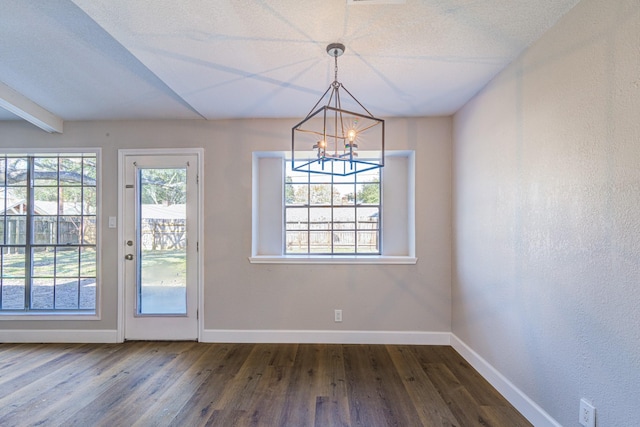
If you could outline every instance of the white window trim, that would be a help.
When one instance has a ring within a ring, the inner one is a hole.
[[[96,305],[95,312],[91,313],[84,312],[56,311],[41,310],[37,312],[6,312],[0,311],[0,321],[9,321],[13,320],[28,321],[45,321],[72,320],[76,321],[95,320],[101,320],[101,267],[102,251],[101,247],[102,237],[102,212],[101,208],[102,186],[102,149],[94,147],[90,148],[82,147],[67,147],[63,148],[2,148],[0,151],[9,154],[24,154],[28,155],[49,154],[92,153],[96,153]]]
[[[415,243],[415,153],[411,151],[386,151],[386,169],[394,158],[406,158],[405,182],[406,192],[388,191],[385,200],[385,187],[393,189],[393,184],[388,177],[383,176],[382,201],[382,255],[341,255],[283,254],[284,230],[283,223],[284,207],[282,202],[284,187],[284,169],[264,171],[260,169],[260,159],[276,159],[281,161],[286,156],[285,152],[271,152],[253,152],[252,185],[252,251],[248,261],[255,264],[416,264]],[[392,211],[395,202],[389,203],[387,199],[401,195],[399,202],[407,206],[400,210],[402,217]],[[403,237],[400,241],[394,237],[398,231],[392,227],[407,228],[400,231]],[[271,200],[278,200],[278,204],[261,202],[261,196]],[[261,223],[261,219],[269,218],[269,227]],[[386,246],[385,241],[397,241]],[[390,254],[390,246],[395,253]],[[264,186],[265,182],[274,184]]]

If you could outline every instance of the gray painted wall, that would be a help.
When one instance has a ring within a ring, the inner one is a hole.
[[[599,426],[638,426],[640,413],[640,263],[640,3],[636,0],[583,0],[454,117],[454,231],[453,332],[565,427],[576,425],[580,398],[587,397],[596,407]]]
[[[290,147],[290,129],[296,120],[174,121],[66,122],[64,134],[48,134],[24,122],[0,122],[0,147],[102,147],[102,272],[102,320],[77,322],[0,321],[0,329],[71,329],[114,330],[117,323],[117,230],[107,228],[107,216],[117,216],[118,149],[143,148],[203,147],[205,151],[203,180],[205,193],[204,210],[204,328],[215,330],[324,330],[449,332],[451,315],[451,144],[452,122],[450,118],[395,119],[387,121],[387,149],[416,151],[416,254],[419,263],[412,265],[279,265],[250,264],[248,258],[251,254],[251,164],[253,151],[286,150]],[[343,309],[343,323],[333,323],[334,308]]]

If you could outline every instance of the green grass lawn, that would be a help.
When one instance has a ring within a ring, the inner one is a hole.
[[[32,259],[33,267],[33,277],[96,277],[96,250],[92,247],[79,248],[75,247],[59,247],[57,248],[49,247],[44,250],[34,250]],[[25,254],[15,253],[4,253],[2,259],[2,277],[25,277],[26,258]]]
[[[96,255],[95,248],[67,248],[63,247],[56,250],[52,248],[42,251],[34,251],[33,258],[33,277],[96,277]],[[148,282],[156,284],[175,284],[178,279],[186,277],[186,253],[182,250],[166,250],[162,251],[142,251],[142,272],[143,282]],[[2,278],[16,278],[25,277],[26,254],[12,253],[4,253],[2,259]]]
[[[149,251],[142,252],[142,285],[186,286],[186,252],[183,250],[165,250]]]

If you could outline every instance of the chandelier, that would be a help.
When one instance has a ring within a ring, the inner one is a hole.
[[[345,176],[377,168],[384,167],[384,120],[374,117],[338,80],[338,71],[337,58],[345,52],[345,46],[339,42],[327,45],[326,52],[334,58],[334,80],[306,117],[292,128],[292,169],[296,171]],[[341,91],[345,94],[341,98]]]

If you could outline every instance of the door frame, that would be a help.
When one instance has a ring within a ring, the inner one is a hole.
[[[125,267],[125,230],[123,223],[125,205],[124,201],[125,193],[125,160],[126,156],[182,155],[187,154],[196,155],[198,160],[197,170],[198,216],[196,224],[197,228],[196,232],[198,241],[197,261],[197,341],[201,340],[203,332],[203,312],[204,302],[203,298],[204,268],[203,258],[204,250],[203,226],[204,214],[204,199],[203,170],[204,148],[168,148],[166,149],[118,149],[118,208],[117,227],[118,265],[117,342],[124,342],[125,336]]]

